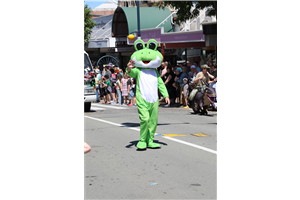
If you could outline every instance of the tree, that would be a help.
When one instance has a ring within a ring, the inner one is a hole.
[[[91,9],[87,6],[89,5],[85,5],[84,10],[84,43],[87,43],[91,36],[92,29],[96,24],[96,22],[94,21],[92,21],[91,16],[92,18]]]
[[[161,1],[159,2],[154,4],[154,6],[164,9],[168,6],[172,8],[178,9],[177,14],[177,18],[175,21],[178,25],[182,22],[184,22],[189,19],[192,19],[196,17],[200,14],[199,9],[202,9],[207,8],[207,16],[216,16],[217,18],[217,1]],[[196,8],[192,10],[193,6]]]

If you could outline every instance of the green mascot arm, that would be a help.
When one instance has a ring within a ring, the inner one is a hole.
[[[135,68],[132,68],[130,72],[127,71],[128,68],[126,68],[126,72],[129,76],[133,78],[137,78],[138,76],[138,72],[139,70]]]
[[[161,93],[162,94],[164,98],[169,97],[168,92],[164,83],[159,74],[157,70],[156,71],[158,82],[158,88]]]

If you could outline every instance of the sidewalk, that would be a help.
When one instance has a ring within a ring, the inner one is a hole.
[[[182,107],[184,106],[180,106],[180,104],[179,103],[175,103],[173,106],[169,107],[166,108],[167,109],[177,109],[188,110],[192,112],[193,112],[192,109],[193,108],[190,108],[186,109]],[[210,108],[207,111],[209,116],[210,115],[217,115],[217,111],[213,109],[214,110],[209,110],[212,108]],[[165,104],[165,102],[159,102],[159,107],[164,108],[165,108],[166,102]],[[103,104],[106,105],[111,105],[124,106],[128,106],[128,105],[112,104]],[[102,104],[103,101],[104,103],[104,100],[101,100],[97,103],[101,104]],[[96,103],[97,102],[94,102],[92,103]],[[136,107],[135,105],[134,107]]]
[[[168,107],[165,109],[179,109],[188,110],[192,111],[192,108],[188,108],[188,109],[183,108],[183,106],[179,106],[181,105],[179,103],[175,103],[173,106],[169,107]],[[215,109],[211,110],[210,111],[210,107],[207,111],[208,113],[208,115],[217,115],[217,111]],[[164,102],[159,102],[159,107],[165,108],[165,105],[167,104]]]

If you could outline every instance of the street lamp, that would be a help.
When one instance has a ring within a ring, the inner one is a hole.
[[[137,0],[137,20],[138,34],[138,39],[141,39],[140,28],[140,13],[139,4],[139,0]],[[134,40],[134,35],[132,33],[134,32],[132,32],[127,36],[129,40]]]
[[[141,39],[140,28],[140,13],[139,4],[139,0],[137,0],[137,20],[138,34],[138,39]]]

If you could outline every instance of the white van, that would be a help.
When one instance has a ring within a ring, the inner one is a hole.
[[[87,53],[84,50],[84,111],[86,112],[90,111],[91,106],[91,102],[95,102],[96,101],[96,97],[95,90],[96,92],[95,79],[95,74],[89,57]]]

